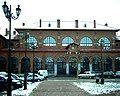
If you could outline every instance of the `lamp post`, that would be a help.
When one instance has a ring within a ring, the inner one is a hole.
[[[27,38],[29,37],[29,33],[26,32],[22,33],[24,32],[20,33],[21,38],[24,39],[25,45],[25,61],[27,60]],[[27,75],[28,73],[27,74],[28,70],[27,64],[29,64],[25,62],[25,64],[24,67],[25,67],[24,70],[24,90],[28,89],[27,88]]]
[[[102,70],[101,75],[101,84],[104,84],[104,77],[103,70],[104,72],[104,67],[102,59],[103,59],[102,56],[102,52],[104,45],[104,40],[102,38],[100,42],[101,54],[101,72]]]
[[[38,46],[37,45],[35,42],[31,42],[30,45],[30,49],[32,49],[33,55],[33,84],[35,81],[35,64],[34,57],[35,57],[34,53],[35,49],[37,49]]]
[[[11,11],[11,4],[9,8],[6,4],[6,3],[5,1],[3,6],[2,4],[3,11],[5,15],[6,19],[7,18],[9,22],[9,37],[8,50],[8,75],[7,84],[8,82],[7,96],[11,96],[12,95],[11,92],[11,85],[12,81],[11,76],[11,21],[12,19],[16,20],[19,16],[21,11],[20,6],[19,4],[17,9],[16,7],[16,13],[17,17],[13,16],[13,13]]]

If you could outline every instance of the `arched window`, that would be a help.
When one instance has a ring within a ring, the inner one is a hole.
[[[101,42],[103,47],[104,45],[104,48],[109,48],[110,46],[110,42],[108,38],[105,37],[101,37],[103,38],[100,38],[98,42],[99,42],[99,45]]]
[[[27,44],[28,48],[30,45],[34,45],[37,46],[37,41],[35,37],[29,36],[31,37],[27,38]]]
[[[62,46],[66,46],[74,42],[74,40],[70,37],[65,37],[62,41]]]
[[[56,46],[56,42],[54,38],[52,37],[46,37],[43,42],[43,45],[46,46]]]
[[[80,46],[92,46],[92,40],[88,37],[83,37],[80,42]]]

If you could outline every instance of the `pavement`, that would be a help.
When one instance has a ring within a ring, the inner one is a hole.
[[[53,78],[47,78],[49,79],[44,81],[40,84],[39,84],[37,88],[33,90],[33,92],[29,95],[32,96],[120,96],[120,91],[113,92],[109,94],[93,95],[92,95],[88,93],[82,89],[79,88],[74,85],[73,86],[73,82],[79,82],[84,81],[84,82],[86,81],[95,82],[95,79],[78,79],[75,77],[55,77]],[[107,82],[111,81],[109,78],[108,80],[106,80]],[[114,78],[112,81],[115,81],[116,83],[116,81]],[[119,82],[118,80],[117,82]]]

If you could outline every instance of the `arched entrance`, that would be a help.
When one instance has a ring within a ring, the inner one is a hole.
[[[100,71],[101,71],[101,61],[99,57],[94,57],[92,61],[92,67],[93,71],[97,72]]]
[[[66,63],[64,58],[62,57],[61,57],[57,59],[57,74],[60,75],[65,75],[66,73]]]
[[[103,62],[104,66],[104,71],[112,71],[112,59],[110,57],[106,57]]]
[[[34,58],[35,66],[35,72],[38,72],[41,68],[41,58],[37,57]]]
[[[30,71],[30,58],[26,57],[23,57],[21,61],[21,73],[28,72]]]
[[[86,71],[87,71],[91,70],[89,68],[89,59],[87,57],[83,57],[81,63],[81,69],[82,73]]]
[[[76,57],[72,57],[70,58],[69,59],[69,75],[77,75],[77,72],[78,62]]]
[[[52,57],[47,57],[45,63],[46,61],[45,65],[45,69],[48,71],[49,75],[53,75],[54,73],[54,61]]]
[[[120,71],[120,57],[116,57],[115,60],[115,71]]]
[[[18,58],[16,57],[11,57],[11,72],[14,73],[18,73]]]

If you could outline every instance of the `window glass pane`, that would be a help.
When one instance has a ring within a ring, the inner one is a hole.
[[[88,37],[83,37],[80,42],[80,46],[92,46],[92,40]]]
[[[62,41],[62,46],[67,46],[75,41],[70,37],[65,37]]]
[[[56,46],[56,42],[54,38],[52,37],[46,37],[43,42],[43,45],[46,46]]]

